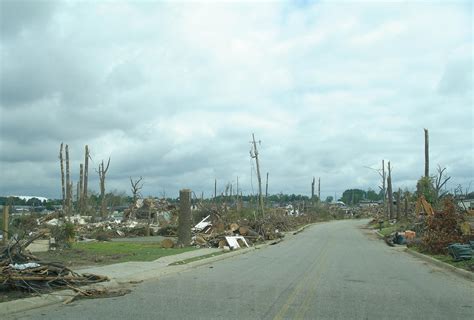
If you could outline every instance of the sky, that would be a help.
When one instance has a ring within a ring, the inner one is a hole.
[[[252,132],[258,142],[262,177],[269,171],[269,193],[310,194],[312,177],[321,178],[321,197],[340,195],[348,188],[377,189],[381,182],[377,172],[382,160],[391,161],[393,187],[412,190],[424,172],[424,128],[429,128],[430,150],[430,174],[436,174],[436,166],[445,167],[450,179],[446,188],[452,190],[460,184],[466,189],[474,181],[473,82],[473,4],[469,1],[341,1],[235,2],[69,1],[0,1],[0,195],[32,195],[59,198],[61,194],[59,156],[60,143],[69,144],[72,179],[76,183],[86,143],[91,151],[89,188],[99,190],[97,169],[100,161],[111,158],[106,181],[106,190],[130,193],[130,178],[144,177],[143,195],[176,197],[180,189],[189,188],[199,195],[212,196],[216,178],[219,193],[239,178],[239,188],[246,194],[258,191],[255,169],[249,154]]]

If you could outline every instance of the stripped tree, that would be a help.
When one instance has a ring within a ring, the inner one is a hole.
[[[447,191],[442,191],[442,189],[445,185],[450,179],[452,177],[448,176],[445,172],[447,168],[441,168],[440,164],[439,166],[438,164],[437,171],[437,175],[435,178],[435,190],[437,201],[438,201],[447,194]]]
[[[143,181],[142,183],[143,177],[140,176],[139,179],[138,179],[134,181],[131,176],[130,179],[131,189],[132,195],[132,199],[133,203],[132,206],[132,210],[130,214],[130,218],[134,218],[135,214],[135,206],[137,201],[141,196],[141,190],[143,187]]]
[[[63,150],[63,143],[61,143],[60,147],[60,151],[59,155],[60,163],[61,177],[62,195],[62,206],[64,212],[66,205],[66,197],[65,180],[64,169]]]
[[[429,138],[428,129],[425,128],[424,131],[424,139],[425,151],[424,149],[425,157],[424,177],[429,178]]]
[[[88,209],[88,199],[87,201],[88,195],[88,162],[90,157],[88,145],[86,145],[85,148],[85,159],[84,163],[83,182],[83,197],[82,202],[83,200],[82,206],[82,210],[87,211]]]
[[[99,166],[98,170],[96,170],[99,175],[100,190],[101,206],[100,212],[101,214],[101,218],[104,219],[106,215],[106,207],[105,188],[105,184],[106,174],[109,168],[110,160],[110,156],[106,165],[105,167],[103,159],[99,165]]]
[[[393,219],[393,201],[392,184],[392,180],[391,171],[390,160],[388,163],[388,172],[387,183],[388,203],[388,213],[389,219]]]
[[[70,177],[69,153],[69,149],[67,144],[66,143],[65,149],[65,153],[66,159],[65,157],[66,167],[66,199],[65,203],[66,207],[66,214],[69,218],[71,213],[72,195],[72,183]]]

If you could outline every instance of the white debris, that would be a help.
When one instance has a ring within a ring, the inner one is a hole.
[[[239,240],[243,241],[243,243],[247,246],[245,247],[250,247],[243,236],[226,236],[225,238],[231,249],[236,249],[241,248],[238,241]]]
[[[9,268],[10,267],[17,270],[23,270],[31,268],[35,268],[40,266],[40,264],[36,263],[32,263],[18,264],[14,263],[16,264],[9,264]]]
[[[197,224],[191,229],[194,231],[198,231],[198,232],[202,230],[211,225],[212,225],[212,223],[207,221],[206,220],[210,218],[210,215],[209,215],[206,217]]]
[[[53,218],[55,219],[52,219],[46,222],[46,224],[54,226],[57,226],[59,224],[59,220],[57,218]]]

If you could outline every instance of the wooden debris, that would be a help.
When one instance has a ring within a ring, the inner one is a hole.
[[[33,235],[26,239],[18,240],[15,242],[11,242],[6,246],[0,249],[0,285],[12,289],[17,289],[40,292],[41,291],[48,291],[58,288],[73,287],[107,281],[108,277],[91,274],[78,274],[60,263],[40,261],[39,259],[27,252],[23,250],[36,239],[43,235],[39,233]]]
[[[161,241],[161,247],[164,248],[173,248],[175,245],[174,241],[170,239],[165,239]]]

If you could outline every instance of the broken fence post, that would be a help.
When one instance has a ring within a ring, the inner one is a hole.
[[[178,246],[189,246],[191,241],[191,189],[181,189],[180,192],[180,206],[179,211],[178,230]]]

